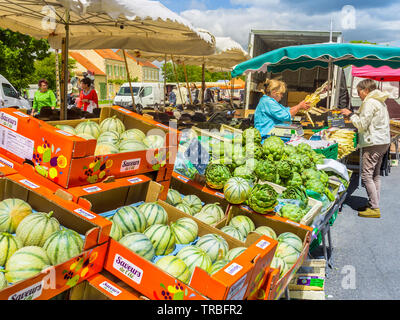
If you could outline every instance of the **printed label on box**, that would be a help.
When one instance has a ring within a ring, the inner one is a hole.
[[[235,297],[235,300],[241,300],[246,292],[247,286],[243,292],[242,291],[243,286],[247,277],[247,274],[246,274],[234,284],[232,286],[229,291],[227,296],[227,300],[230,300],[236,295],[240,292],[242,292],[242,297],[239,296]]]
[[[216,195],[222,198],[225,198],[224,194],[217,192],[215,192],[215,196]]]
[[[90,186],[92,187],[87,187],[82,189],[88,193],[91,193],[101,191],[102,189],[100,187],[96,186]]]
[[[141,160],[142,159],[139,158],[135,159],[123,160],[121,165],[120,172],[124,172],[137,170],[140,166],[140,162]]]
[[[26,117],[25,118],[30,116],[19,111],[17,111],[13,113],[22,117]]]
[[[0,124],[15,131],[17,131],[18,125],[18,120],[17,118],[3,112],[1,112],[0,115]]]
[[[56,130],[56,132],[62,134],[66,136],[73,136],[73,134],[71,134],[62,130]]]
[[[8,300],[33,300],[41,296],[43,288],[43,283],[41,280],[41,282],[34,284],[33,285],[15,293],[8,297]]]
[[[113,264],[114,269],[115,269],[129,278],[133,281],[138,284],[140,284],[142,279],[143,274],[143,270],[138,267],[126,259],[121,256],[117,254],[116,253]]]
[[[37,185],[30,181],[26,179],[22,179],[24,180],[20,180],[19,182],[27,186],[32,189],[36,189],[41,187]]]
[[[227,273],[233,276],[241,270],[242,270],[243,267],[242,266],[237,264],[238,263],[234,263],[232,264],[223,270]]]
[[[5,165],[6,165],[11,168],[14,168],[14,164],[11,162],[1,157],[0,158],[0,162],[4,164]]]
[[[0,147],[5,149],[10,152],[23,159],[32,160],[33,156],[34,146],[34,141],[8,129],[4,127],[0,127]]]
[[[286,222],[287,223],[289,223],[298,227],[301,225],[291,220],[287,219]]]
[[[178,178],[180,180],[184,182],[188,182],[190,179],[184,177],[179,175]]]
[[[259,241],[256,245],[258,247],[264,250],[266,248],[271,244],[269,242],[265,240],[263,240]]]
[[[0,162],[0,167],[4,167],[5,166],[1,163]]]
[[[123,292],[108,282],[106,281],[105,281],[101,283],[100,282],[99,286],[111,294],[116,297],[122,293]]]
[[[132,113],[132,112],[124,108],[118,108],[119,111],[129,114]]]
[[[138,178],[130,178],[132,179],[127,179],[127,181],[133,184],[135,184],[143,181],[142,179]]]
[[[92,219],[96,218],[96,216],[92,214],[81,208],[77,208],[79,209],[75,209],[74,212],[78,213],[78,214],[87,218],[88,219]]]

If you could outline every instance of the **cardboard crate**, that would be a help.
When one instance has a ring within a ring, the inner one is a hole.
[[[0,177],[2,177],[12,175],[17,173],[17,171],[13,168],[13,164],[5,159],[0,157]],[[5,162],[7,163],[4,163]]]
[[[129,287],[124,283],[122,281],[118,281],[118,279],[107,272],[102,271],[101,273],[94,275],[78,285],[71,289],[68,300],[140,300],[150,300],[145,297],[135,290]]]
[[[122,121],[127,129],[137,128],[146,133],[166,135],[166,147],[154,150],[122,153],[100,156],[94,156],[96,140],[86,140],[55,128],[55,124],[66,124],[74,126],[88,119],[47,122],[41,121],[13,109],[2,109],[0,116],[0,131],[5,138],[0,146],[0,153],[20,164],[27,162],[33,165],[38,174],[43,176],[64,188],[91,184],[104,180],[109,176],[122,177],[146,173],[155,172],[155,181],[167,181],[172,173],[179,139],[179,132],[164,125],[120,107],[103,107],[100,118],[90,119],[98,123],[104,119],[115,115]]]
[[[79,206],[75,203],[69,202],[59,198],[52,194],[50,190],[38,185],[19,174],[9,176],[0,178],[0,200],[11,198],[19,198],[29,203],[34,210],[41,212],[54,212],[53,216],[59,221],[62,226],[69,228],[85,236],[83,252],[77,256],[65,262],[49,268],[29,279],[18,282],[0,291],[0,300],[7,300],[34,299],[47,300],[69,289],[78,283],[102,270],[107,249],[107,243],[111,226],[111,222]]]
[[[299,236],[303,242],[303,250],[300,255],[298,260],[286,274],[285,276],[280,279],[275,279],[276,281],[271,282],[271,292],[265,295],[269,299],[277,299],[280,297],[298,269],[302,265],[304,260],[307,256],[311,239],[312,228],[308,226],[299,224],[284,218],[278,216],[262,215],[247,210],[243,210],[241,206],[231,206],[226,223],[227,225],[231,218],[238,215],[244,215],[249,217],[254,222],[256,227],[261,226],[269,226],[276,232],[277,236],[285,232],[291,232]],[[258,289],[263,288],[261,283]],[[257,292],[253,295],[260,295]]]

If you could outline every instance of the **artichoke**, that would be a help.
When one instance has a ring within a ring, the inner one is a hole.
[[[292,167],[289,161],[284,160],[280,160],[277,164],[277,173],[278,173],[280,177],[285,179],[290,178],[290,177],[292,173]]]
[[[323,184],[324,182],[324,185],[327,185],[329,180],[329,177],[327,173],[323,171],[320,171],[320,180]]]
[[[249,158],[251,159],[247,159],[244,166],[245,166],[253,173],[257,164],[258,164],[258,160],[253,158]]]
[[[298,187],[303,186],[303,181],[301,175],[297,172],[293,172],[292,175],[289,180],[286,181],[285,185],[288,187]]]
[[[284,147],[284,153],[286,156],[290,156],[296,153],[296,148],[294,146],[287,144]]]
[[[256,177],[251,169],[245,165],[241,166],[240,166],[235,169],[233,175],[235,177],[240,177],[252,183],[255,182],[256,178]]]
[[[301,187],[289,187],[285,190],[282,193],[280,197],[283,199],[290,199],[299,200],[301,204],[300,205],[301,208],[304,209],[307,207],[308,203],[308,197],[305,189],[302,185]]]
[[[254,158],[258,160],[260,160],[263,158],[264,154],[263,149],[261,144],[257,144],[253,143],[255,144],[247,144],[244,149],[245,154],[248,159],[250,158]]]
[[[303,154],[301,157],[301,161],[302,167],[306,169],[310,168],[314,166],[314,164],[308,154]]]
[[[292,204],[285,204],[280,210],[279,215],[295,222],[300,222],[302,218],[304,215],[304,211],[296,205]]]
[[[265,140],[263,146],[263,150],[266,156],[272,160],[279,161],[282,157],[284,153],[284,149],[285,145],[284,143],[279,137],[275,136],[271,136]]]
[[[320,180],[321,172],[315,169],[310,168],[305,170],[304,170],[302,174],[302,178],[304,181],[313,180]]]
[[[264,184],[263,185],[257,184],[252,189],[248,198],[247,203],[250,207],[252,209],[256,212],[261,214],[265,214],[271,212],[273,212],[274,208],[277,204],[278,193],[270,185]]]
[[[248,128],[243,131],[243,143],[245,144],[249,144],[253,143],[256,144],[260,144],[262,139],[259,130],[255,128]]]
[[[310,145],[303,142],[298,145],[297,144],[296,151],[299,153],[304,154],[308,154],[312,152],[313,151]]]
[[[217,189],[222,189],[224,186],[227,180],[232,177],[229,169],[227,166],[220,164],[209,164],[206,169],[205,172],[205,177],[206,183],[210,188]]]
[[[255,173],[258,178],[263,181],[276,182],[277,178],[277,169],[274,162],[268,159],[260,161],[259,161],[255,168]]]
[[[323,195],[325,192],[326,187],[325,186],[319,179],[310,179],[305,182],[305,188],[308,190],[310,190],[320,194],[321,195]]]
[[[246,155],[244,152],[244,147],[243,149],[242,145],[236,144],[233,146],[233,150],[232,157],[234,165],[239,166],[244,165],[246,160]]]
[[[302,156],[299,154],[293,154],[288,157],[288,158],[284,159],[286,160],[291,164],[292,168],[292,170],[297,172],[300,173],[303,171],[302,160]]]

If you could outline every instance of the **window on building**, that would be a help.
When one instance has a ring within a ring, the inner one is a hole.
[[[114,65],[114,77],[117,77],[118,75],[118,67]]]

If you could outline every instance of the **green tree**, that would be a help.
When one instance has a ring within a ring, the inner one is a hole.
[[[49,88],[54,91],[56,90],[56,56],[55,52],[51,52],[48,57],[47,57],[42,60],[36,60],[34,64],[35,71],[31,79],[31,83],[37,83],[42,78],[47,80],[49,84]],[[68,61],[68,66],[69,72],[71,77],[74,76],[73,70],[75,69],[76,63],[75,59],[69,58]],[[59,65],[60,77],[61,75],[61,54],[59,54]]]
[[[47,40],[38,40],[26,35],[6,29],[0,29],[0,74],[7,78],[17,90],[27,87],[32,81],[32,75],[35,73],[34,60],[42,60],[50,55],[48,51],[50,47]]]
[[[352,40],[354,41],[350,41],[350,43],[361,44],[368,44],[377,45],[377,43],[370,42],[366,40]]]

